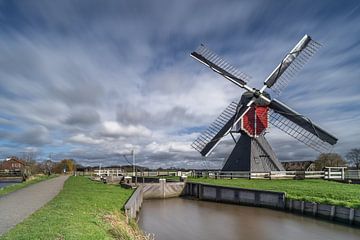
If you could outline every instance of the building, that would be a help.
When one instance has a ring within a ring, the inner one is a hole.
[[[9,171],[21,171],[23,172],[26,168],[26,166],[25,161],[21,160],[16,157],[9,157],[11,158],[7,158],[0,166],[1,171],[2,170]]]
[[[283,166],[286,171],[313,171],[315,170],[315,166],[314,161],[283,161],[281,162]]]

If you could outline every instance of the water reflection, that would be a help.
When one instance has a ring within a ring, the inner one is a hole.
[[[18,183],[19,182],[0,182],[0,188],[10,185]]]
[[[155,234],[156,240],[188,240],[186,239],[209,240],[217,239],[226,240],[252,239],[261,240],[303,240],[305,239],[318,240],[360,239],[360,229],[354,228],[333,223],[278,211],[260,208],[249,207],[192,200],[177,198],[162,200],[149,200],[144,202],[139,218],[139,226],[146,232],[150,232]]]

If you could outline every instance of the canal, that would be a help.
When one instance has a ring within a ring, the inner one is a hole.
[[[191,240],[195,239],[200,240],[239,240],[243,239],[266,240],[302,240],[306,239],[319,240],[337,240],[341,239],[352,240],[360,240],[360,229],[325,221],[279,211],[261,208],[234,205],[177,198],[161,200],[148,200],[144,201],[139,217],[139,225],[143,231],[154,234],[156,240]]]
[[[10,185],[15,184],[20,182],[0,182],[0,188]]]

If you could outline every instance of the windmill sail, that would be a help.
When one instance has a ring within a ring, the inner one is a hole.
[[[295,76],[302,68],[306,63],[317,51],[321,45],[313,40],[309,37],[311,36],[305,35],[291,51],[285,57],[281,62],[275,69],[267,78],[264,83],[268,88],[272,88],[272,89],[278,96],[282,90],[286,87],[291,78]]]
[[[238,103],[232,102],[221,114],[209,127],[206,131],[201,134],[192,144],[191,146],[198,151],[204,156],[208,156],[221,140],[224,137],[229,133],[234,125],[239,122],[242,117],[251,107],[252,101],[248,101],[250,102],[246,105],[242,105],[238,108]]]
[[[191,53],[192,58],[193,57],[216,72],[223,76],[232,82],[241,87],[242,87],[247,84],[251,77],[235,68],[226,61],[213,52],[202,45],[200,45],[196,51]]]
[[[312,148],[320,152],[328,152],[337,141],[337,138],[330,134],[313,123],[307,118],[296,112],[284,104],[279,101],[275,99],[271,101],[269,107],[271,108],[270,117],[270,123],[281,130]]]

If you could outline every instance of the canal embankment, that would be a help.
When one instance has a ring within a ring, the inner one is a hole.
[[[325,219],[345,223],[351,225],[360,226],[360,209],[356,209],[348,207],[328,204],[324,204],[299,200],[294,200],[286,197],[286,192],[280,192],[233,187],[213,185],[200,183],[187,182],[182,196],[190,196],[200,200],[213,201],[223,203],[229,203],[241,205],[246,205],[259,207],[270,208],[302,214],[309,216],[322,218]]]
[[[0,186],[0,197],[6,195],[10,193],[26,187],[33,184],[56,177],[57,175],[49,175],[51,176],[45,175],[34,175],[36,176],[31,176],[25,181],[24,182],[22,178],[11,178],[3,179],[0,181],[4,181],[5,184],[2,186]]]
[[[137,218],[139,212],[141,208],[142,204],[145,199],[162,199],[169,198],[178,197],[183,194],[185,186],[185,182],[166,182],[166,179],[152,179],[147,181],[149,183],[143,183],[138,185],[138,186],[126,203],[124,207],[128,223],[130,221],[128,220]],[[156,182],[153,181],[156,180]]]
[[[194,198],[200,200],[251,206],[276,209],[305,215],[317,218],[321,218],[333,221],[340,222],[356,226],[360,226],[360,209],[337,205],[300,200],[289,198],[285,192],[256,189],[214,185],[194,182],[178,183],[171,182],[166,184],[165,179],[161,179],[159,184],[151,184],[151,187],[148,187],[149,184],[142,184],[134,193],[125,206],[125,212],[128,219],[136,218],[139,212],[144,199],[166,198],[180,196]],[[166,189],[174,189],[175,184],[179,184],[175,195],[166,195]],[[274,181],[272,183],[277,184]]]

